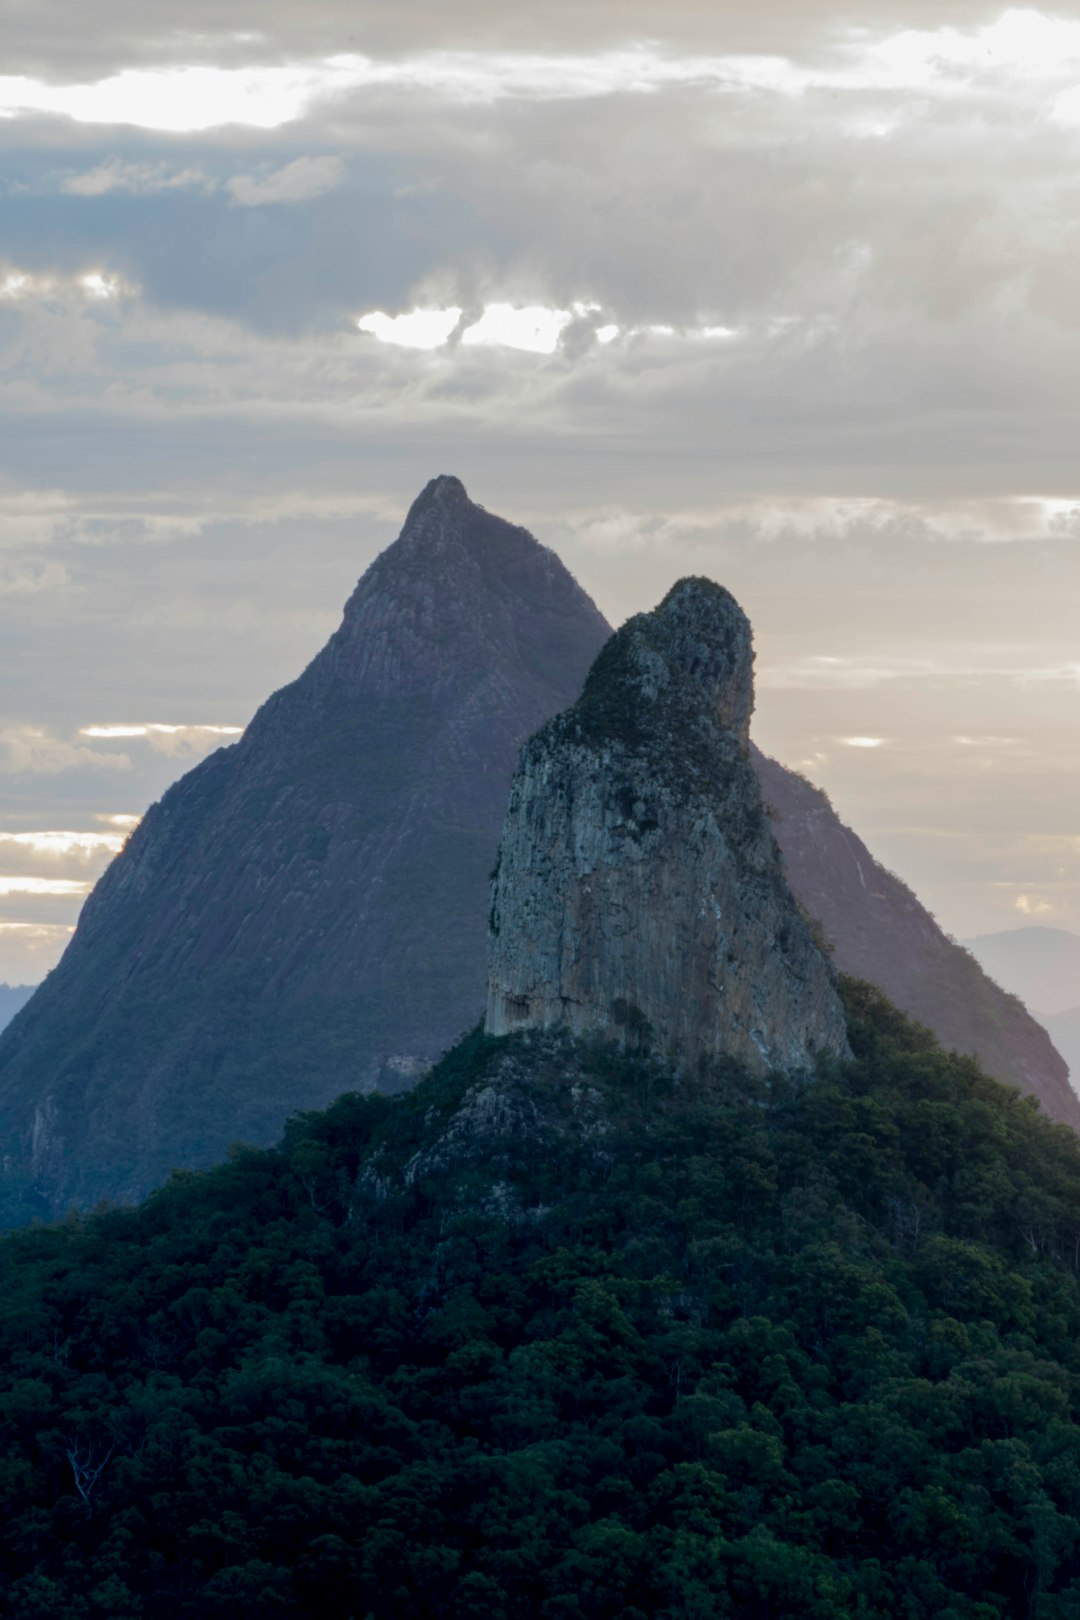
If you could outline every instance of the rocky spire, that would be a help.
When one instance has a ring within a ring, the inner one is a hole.
[[[652,1048],[690,1068],[702,1058],[731,1055],[757,1070],[806,1068],[818,1052],[846,1052],[845,1021],[830,971],[787,885],[746,746],[753,701],[751,632],[748,620],[729,592],[705,579],[683,579],[657,609],[629,621],[600,652],[578,702],[526,743],[514,778],[493,891],[486,1028],[493,1034],[554,1025]]]

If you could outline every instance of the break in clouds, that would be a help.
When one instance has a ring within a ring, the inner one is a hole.
[[[37,978],[57,956],[86,891],[133,819],[192,760],[236,735],[264,695],[300,670],[335,625],[341,602],[430,475],[457,472],[477,498],[553,543],[612,620],[649,605],[683,572],[710,573],[740,596],[756,625],[760,743],[828,788],[841,811],[958,935],[1035,920],[1080,926],[1076,742],[1080,665],[1075,623],[1080,495],[1075,468],[1075,379],[1080,358],[1080,13],[921,4],[744,7],[594,3],[507,20],[488,6],[230,6],[227,34],[217,8],[108,5],[81,39],[47,2],[6,17],[0,124],[5,151],[0,248],[0,608],[5,706],[0,718],[0,979]]]

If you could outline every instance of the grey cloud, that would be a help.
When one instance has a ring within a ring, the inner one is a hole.
[[[100,197],[114,191],[143,195],[166,191],[189,189],[206,191],[214,189],[216,182],[197,168],[170,168],[164,163],[139,163],[115,157],[105,160],[91,169],[64,175],[59,181],[59,189],[73,196]]]
[[[287,204],[304,201],[336,188],[345,176],[345,166],[340,157],[331,155],[319,157],[307,156],[299,158],[268,174],[261,176],[239,175],[228,180],[227,187],[235,203],[247,207]]]
[[[221,7],[210,0],[164,0],[149,16],[141,0],[107,0],[95,10],[94,29],[72,30],[65,0],[37,0],[32,8],[5,0],[5,59],[7,72],[64,78],[146,63],[206,61],[233,63],[359,51],[388,56],[415,49],[509,48],[578,50],[642,39],[662,38],[690,48],[752,52],[809,50],[848,30],[969,25],[997,18],[1002,7],[979,0],[780,0],[766,6],[748,7],[743,0],[667,0],[662,9],[652,0],[550,0],[543,6],[508,8],[488,0],[460,0],[452,8],[433,0],[313,0],[300,9],[290,0],[231,0],[224,29]],[[1058,15],[1076,16],[1075,0],[1054,7]]]
[[[949,97],[857,88],[727,94],[687,85],[646,95],[462,105],[445,96],[375,89],[329,102],[283,130],[166,138],[39,118],[5,123],[12,186],[2,198],[4,265],[39,278],[24,297],[0,300],[0,726],[17,737],[36,729],[63,758],[88,722],[129,718],[243,724],[265,694],[297,672],[334,627],[340,603],[433,471],[457,471],[477,497],[553,542],[613,619],[652,604],[680,572],[706,572],[727,582],[752,613],[762,677],[757,726],[763,744],[821,779],[874,846],[962,933],[1009,924],[1016,897],[1052,883],[1056,914],[1080,922],[1077,855],[1048,842],[1075,828],[1076,637],[1075,392],[1080,333],[1069,270],[1074,247],[1076,136],[1046,118],[1036,90],[1002,78]],[[53,0],[11,14],[9,70],[86,79],[136,62],[273,60],[340,51],[396,54],[445,46],[584,50],[649,36],[674,49],[781,49],[808,63],[833,62],[842,28],[992,21],[999,7],[607,4],[538,7],[515,16],[484,6],[234,6],[229,25],[263,38],[221,41],[209,5],[177,9],[106,3],[93,39],[69,39]],[[352,323],[364,310],[460,303],[465,327],[492,300],[599,305],[550,357],[461,347],[420,355],[361,338]],[[91,826],[104,811],[141,811],[180,767],[141,743],[106,748],[131,766],[0,773],[0,827]],[[78,279],[88,272],[119,277],[117,297],[93,297]],[[737,328],[733,341],[695,341],[687,329],[711,321]],[[23,896],[18,918],[51,926],[42,901]],[[887,736],[880,750],[845,749],[836,737]],[[594,340],[598,322],[624,328],[609,346]],[[627,329],[671,324],[669,338]]]

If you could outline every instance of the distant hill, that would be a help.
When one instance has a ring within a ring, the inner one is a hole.
[[[1080,935],[1060,928],[1031,926],[985,934],[964,941],[966,946],[992,976],[1006,988],[1020,997],[1036,1015],[1063,1013],[1080,1005]]]
[[[37,987],[32,985],[13,985],[0,984],[0,1031],[6,1026],[31,997]]]
[[[1080,1007],[1075,1007],[1064,1012],[1048,1015],[1041,1020],[1068,1066],[1074,1084],[1080,1091]]]
[[[995,1078],[1037,1096],[1050,1116],[1080,1129],[1080,1101],[1069,1083],[1068,1066],[1045,1031],[1015,996],[1015,985],[994,983],[970,952],[949,938],[903,881],[877,863],[861,839],[840,820],[825,794],[798,774],[757,753],[756,762],[764,798],[773,813],[776,837],[785,855],[790,885],[808,913],[820,922],[840,970],[873,982],[902,1010],[933,1030],[944,1046],[975,1055]]]

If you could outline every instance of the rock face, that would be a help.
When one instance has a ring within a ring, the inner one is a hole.
[[[575,697],[609,627],[552,552],[471,502],[457,479],[442,476],[417,498],[399,539],[363,575],[336,634],[299,679],[269,699],[236,745],[219,751],[178,782],[150,812],[92,893],[61,963],[0,1039],[0,1147],[25,1211],[140,1197],[176,1166],[209,1165],[236,1140],[269,1143],[293,1110],[323,1105],[344,1090],[403,1086],[482,1014],[489,879],[514,764],[524,737]]]
[[[687,1068],[704,1058],[731,1055],[757,1071],[805,1068],[818,1052],[846,1053],[846,1025],[832,974],[788,888],[748,753],[748,727],[754,699],[749,621],[729,593],[707,580],[689,579],[677,584],[655,612],[631,619],[608,643],[591,670],[580,701],[527,742],[513,781],[492,900],[486,1028],[493,1035],[528,1028],[566,1028],[575,1034],[608,1036],[632,1047],[645,1042]]]
[[[872,982],[900,1009],[932,1030],[944,1047],[975,1055],[994,1078],[1037,1097],[1048,1116],[1080,1130],[1080,1101],[1069,1082],[1067,1066],[1048,1035],[1019,1000],[990,979],[970,953],[948,937],[908,887],[876,862],[860,838],[840,820],[825,794],[801,776],[752,749],[754,763],[792,889],[807,913],[818,921],[831,944],[837,969]]]

